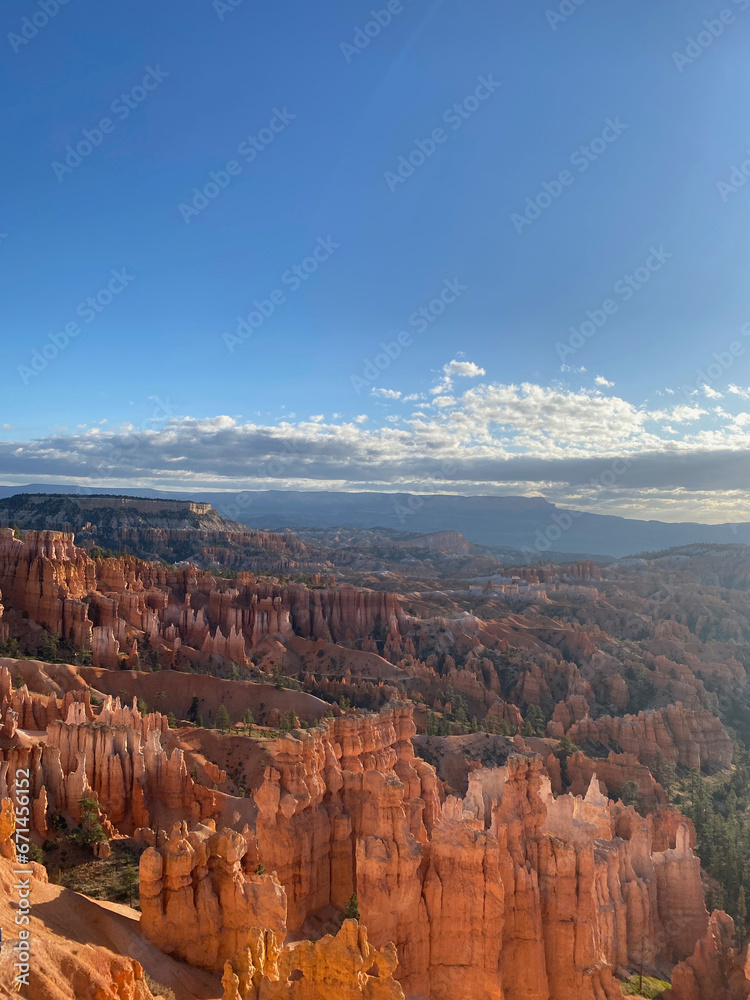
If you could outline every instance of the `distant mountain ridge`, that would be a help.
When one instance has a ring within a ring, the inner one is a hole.
[[[618,558],[641,552],[649,552],[696,543],[750,544],[750,523],[702,524],[695,522],[666,523],[655,520],[644,521],[561,508],[540,497],[504,496],[465,496],[409,493],[260,491],[222,492],[205,491],[175,492],[147,489],[117,488],[116,493],[123,495],[208,502],[224,517],[253,528],[272,531],[335,527],[368,528],[380,527],[425,534],[446,531],[458,531],[475,544],[521,550],[527,557],[544,559],[549,552],[589,553]],[[0,498],[22,493],[79,493],[88,495],[115,492],[46,484],[36,484],[20,487],[0,486]]]
[[[88,550],[123,551],[147,559],[161,559],[171,563],[187,560],[205,567],[216,561],[227,567],[255,568],[268,566],[282,568],[294,559],[300,560],[306,557],[306,546],[292,535],[258,531],[223,517],[208,503],[173,498],[130,496],[107,493],[92,495],[37,492],[21,493],[0,499],[0,527],[17,527],[23,530],[55,530],[75,533],[77,544]]]

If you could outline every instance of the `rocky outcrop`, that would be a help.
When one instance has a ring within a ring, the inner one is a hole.
[[[7,797],[3,797],[0,801],[0,857],[13,861],[16,861],[16,854],[14,836],[16,828],[15,817],[15,813],[12,800]]]
[[[23,541],[15,538],[12,528],[1,528],[0,533],[0,590],[8,603],[18,610],[25,611],[31,619],[55,634],[71,639],[75,644],[90,648],[92,623],[87,619],[83,598],[95,588],[96,581],[93,562],[74,545],[73,536],[57,532],[27,532]]]
[[[283,938],[286,932],[286,899],[284,890],[274,876],[246,874],[240,865],[247,851],[247,843],[242,835],[228,828],[218,831],[212,820],[189,830],[185,823],[175,825],[168,836],[160,831],[156,846],[147,848],[140,858],[141,927],[145,935],[165,952],[207,969],[221,970],[226,962],[246,946],[249,930],[260,926]]]
[[[719,719],[708,711],[690,711],[678,703],[661,709],[621,717],[603,716],[597,719],[586,718],[574,723],[566,733],[576,745],[587,739],[602,743],[620,752],[633,754],[645,765],[651,764],[660,753],[665,760],[698,770],[704,762],[728,768],[732,760],[732,744]]]
[[[306,940],[280,949],[273,933],[253,929],[248,946],[226,963],[222,983],[224,989],[223,1000],[404,1000],[403,990],[393,976],[397,963],[396,949],[391,945],[375,950],[369,943],[366,929],[355,920],[345,920],[336,936],[327,935],[317,942]]]
[[[42,766],[46,779],[45,784],[55,806],[78,820],[80,798],[93,794],[110,821],[121,832],[132,833],[135,829],[149,827],[170,817],[194,822],[214,816],[216,812],[216,796],[211,789],[198,784],[187,771],[183,753],[180,749],[166,750],[161,741],[161,734],[167,731],[167,719],[159,713],[141,716],[136,706],[124,708],[117,699],[107,698],[95,720],[87,720],[80,705],[71,706],[66,722],[55,721],[48,726],[46,745],[42,749]],[[224,772],[216,772],[222,782],[225,778]]]
[[[392,878],[407,884],[421,863],[418,842],[426,840],[426,824],[431,825],[438,809],[434,770],[415,757],[410,739],[415,730],[410,706],[394,705],[375,716],[344,716],[314,730],[300,731],[280,739],[273,765],[266,770],[265,781],[254,797],[258,808],[257,828],[259,855],[266,868],[276,869],[283,884],[289,887],[289,922],[292,929],[300,927],[308,913],[330,904],[343,907],[355,888],[355,870],[361,861],[365,891],[369,858],[381,858],[385,849],[393,867]],[[372,934],[382,923],[376,916],[367,923]]]
[[[188,559],[202,567],[217,562],[226,567],[253,571],[260,568],[273,572],[307,569],[318,564],[318,559],[313,563],[306,545],[293,535],[254,530],[220,516],[210,505],[180,501],[130,497],[33,494],[22,494],[0,500],[0,524],[17,524],[23,529],[41,531],[74,532],[80,546],[89,551],[93,546],[116,551],[127,550],[142,558],[174,563]]]
[[[636,787],[639,807],[645,811],[652,811],[668,803],[668,795],[653,777],[647,766],[643,764],[632,754],[617,754],[611,751],[607,758],[592,759],[579,751],[568,757],[566,768],[569,785],[568,791],[574,795],[585,795],[594,774],[605,792],[615,797],[620,796],[628,783],[634,783]]]
[[[191,564],[170,568],[161,563],[144,562],[132,556],[90,559],[74,542],[74,535],[55,531],[27,531],[22,542],[8,527],[0,530],[0,588],[7,603],[50,631],[92,652],[94,665],[112,669],[135,648],[151,648],[167,666],[186,661],[201,666],[229,659],[245,667],[248,663],[247,650],[267,636],[320,638],[351,645],[370,636],[376,627],[385,628],[395,639],[408,621],[395,595],[351,586],[309,588],[300,584],[281,585],[256,581],[250,573],[240,573],[235,580],[219,579]]]
[[[77,823],[80,818],[80,800],[85,797],[96,797],[110,829],[129,834],[138,829],[185,819],[193,823],[219,815],[218,794],[210,787],[199,783],[188,771],[182,749],[169,750],[162,745],[162,735],[168,731],[167,718],[158,712],[141,715],[135,703],[124,707],[119,700],[106,697],[95,715],[87,691],[78,702],[72,692],[59,702],[54,698],[28,694],[26,687],[13,692],[14,704],[18,695],[20,710],[35,719],[67,709],[67,719],[54,718],[48,724],[45,738],[37,742],[22,739],[15,729],[15,713],[8,708],[5,727],[5,746],[0,747],[0,795],[15,794],[15,775],[20,768],[30,773],[33,830],[43,838],[47,836],[47,814],[57,809]],[[210,783],[223,784],[227,774],[208,762],[202,768]],[[3,698],[4,673],[0,668],[0,694]]]
[[[706,936],[698,941],[692,954],[675,968],[672,975],[672,988],[664,994],[666,1000],[729,1000],[747,1000],[750,995],[750,960],[747,946],[742,952],[738,951],[734,925],[730,916],[722,911],[714,911],[710,919]]]
[[[467,795],[440,803],[434,769],[413,758],[407,735],[413,729],[409,706],[395,706],[377,716],[346,716],[311,732],[296,732],[283,740],[256,796],[259,858],[288,889],[290,928],[300,928],[307,916],[331,904],[342,909],[352,890],[357,892],[363,920],[376,947],[395,943],[399,959],[397,977],[406,991],[445,1000],[598,1000],[620,996],[615,973],[637,959],[645,947],[646,961],[666,968],[688,955],[707,928],[698,861],[691,848],[691,831],[686,824],[663,836],[665,850],[653,851],[653,825],[630,808],[608,801],[593,778],[584,796],[553,795],[539,758],[512,755],[505,766],[470,771]]]

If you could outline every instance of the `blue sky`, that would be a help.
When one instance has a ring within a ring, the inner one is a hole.
[[[747,501],[747,401],[750,372],[748,257],[750,195],[740,165],[750,157],[748,48],[750,3],[646,0],[505,4],[448,0],[289,7],[260,0],[192,2],[183,9],[135,1],[126,5],[37,4],[12,0],[4,7],[3,132],[2,296],[0,478],[5,482],[98,480],[122,485],[368,487],[540,493],[629,514],[737,519]],[[618,455],[672,456],[660,481],[623,475],[610,485],[600,475]],[[237,319],[252,313],[256,300],[269,314],[237,336]],[[565,462],[590,462],[577,480]],[[589,311],[592,336],[577,334]]]

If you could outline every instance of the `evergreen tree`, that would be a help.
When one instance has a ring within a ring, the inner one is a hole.
[[[626,806],[632,806],[638,809],[639,797],[639,791],[637,783],[632,780],[625,783],[620,793],[620,798]]]
[[[223,703],[219,708],[216,715],[215,728],[220,731],[227,732],[231,726],[231,720],[226,706]]]
[[[527,711],[526,720],[532,731],[529,735],[541,736],[545,736],[546,726],[544,716],[542,711],[539,705],[530,705]]]
[[[85,797],[79,800],[81,815],[80,824],[70,833],[69,838],[73,843],[79,846],[92,847],[96,844],[107,840],[107,836],[99,819],[99,803],[95,798]]]
[[[745,886],[741,885],[738,894],[737,911],[737,930],[740,946],[741,947],[745,936],[747,917],[747,907]]]
[[[353,892],[347,904],[344,916],[344,919],[354,919],[358,921],[361,919],[360,914],[357,893]]]

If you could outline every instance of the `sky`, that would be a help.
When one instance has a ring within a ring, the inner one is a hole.
[[[0,482],[191,489],[361,489],[537,495],[590,510],[666,520],[750,520],[750,131],[748,127],[750,0],[572,0],[499,3],[488,0],[362,0],[291,6],[269,0],[193,0],[185,5],[90,5],[78,0],[9,0],[4,7],[0,80],[5,204],[0,220],[2,335],[0,339]]]

